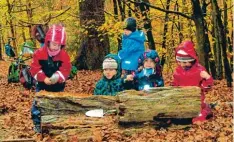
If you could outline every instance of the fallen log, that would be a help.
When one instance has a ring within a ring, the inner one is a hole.
[[[192,118],[198,115],[200,111],[200,88],[196,87],[164,87],[160,88],[161,87],[152,89],[147,92],[143,92],[141,93],[133,91],[127,91],[121,92],[118,96],[118,100],[120,104],[119,107],[119,122],[138,122],[153,121],[159,118],[175,118],[179,119]],[[137,96],[133,94],[138,94]]]
[[[45,115],[58,115],[75,114],[80,113],[78,114],[83,114],[87,111],[93,109],[102,108],[107,110],[116,108],[116,97],[108,96],[85,96],[81,94],[72,94],[64,92],[55,93],[51,92],[42,91],[37,94],[35,99],[39,108],[41,111],[42,116]]]
[[[86,133],[85,137],[91,137],[94,131],[99,128],[103,126],[119,124],[115,122],[127,124],[125,123],[135,123],[154,122],[161,118],[182,119],[192,118],[198,115],[200,111],[200,94],[201,90],[197,87],[183,87],[185,88],[177,87],[160,87],[158,88],[153,88],[149,90],[145,91],[141,91],[129,90],[121,92],[116,96],[90,96],[79,94],[72,94],[64,92],[56,93],[42,91],[37,94],[35,99],[38,103],[37,105],[41,111],[42,127],[44,130],[48,130],[50,133],[55,135],[65,131],[80,130],[75,133]],[[106,111],[116,109],[117,111],[117,116],[105,116],[102,118],[93,118],[85,116],[85,112],[93,109],[103,109]]]

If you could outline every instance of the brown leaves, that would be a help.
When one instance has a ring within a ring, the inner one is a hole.
[[[137,128],[123,128],[119,127],[115,117],[109,116],[102,118],[106,125],[93,125],[93,127],[85,129],[85,131],[80,129],[71,129],[62,133],[57,131],[58,136],[46,135],[43,137],[34,133],[32,129],[33,128],[30,111],[34,93],[32,92],[25,92],[20,84],[8,84],[6,76],[8,66],[6,62],[0,61],[0,108],[4,108],[7,109],[6,113],[0,115],[0,138],[7,138],[11,139],[20,138],[34,138],[38,141],[46,142],[65,141],[83,141],[87,140],[92,141],[130,141],[128,142],[136,141],[157,142],[172,141],[170,142],[181,141],[186,141],[190,142],[195,141],[206,141],[210,142],[215,141],[232,141],[233,132],[232,129],[232,116],[233,118],[232,109],[233,103],[232,88],[227,88],[225,80],[215,81],[215,84],[212,90],[206,93],[206,103],[218,103],[212,111],[214,113],[214,117],[207,121],[195,125],[191,125],[191,128],[187,130],[169,130],[163,129],[157,130],[151,127],[146,126]],[[78,78],[73,80],[68,81],[63,95],[74,93],[80,96],[87,96],[92,95],[96,83],[102,76],[101,71],[82,71],[84,70],[78,72]],[[171,80],[172,74],[165,74],[164,77],[167,87]],[[75,122],[78,118],[70,119],[68,125]]]

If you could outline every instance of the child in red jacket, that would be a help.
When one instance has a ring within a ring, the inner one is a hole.
[[[43,48],[36,50],[33,56],[33,60],[31,66],[30,72],[34,78],[38,83],[36,87],[37,91],[43,90],[55,92],[63,91],[65,86],[65,82],[68,78],[71,69],[71,65],[69,56],[65,50],[65,45],[66,37],[65,28],[59,25],[53,25],[46,34],[45,41]]]
[[[36,87],[36,92],[39,92],[40,90],[44,90],[52,92],[59,92],[64,90],[65,86],[65,81],[67,80],[71,70],[71,65],[69,56],[65,50],[66,41],[66,37],[65,28],[60,25],[53,25],[48,31],[45,38],[45,42],[43,48],[39,48],[33,55],[33,59],[32,63],[30,67],[30,72],[31,74],[37,82]],[[35,100],[33,103],[31,112],[33,121],[35,126],[34,129],[35,131],[40,133],[41,132],[40,125],[41,124],[40,119],[40,112],[37,107]]]
[[[178,66],[175,70],[173,75],[174,79],[172,83],[173,86],[197,86],[201,88],[202,89],[201,98],[201,112],[198,117],[194,118],[193,118],[192,122],[194,123],[198,121],[204,121],[208,118],[207,117],[212,115],[211,110],[208,104],[205,103],[205,98],[204,91],[205,91],[210,88],[213,84],[213,78],[208,74],[206,70],[203,66],[199,64],[199,61],[196,52],[194,48],[194,44],[190,41],[183,41],[176,49],[176,60],[178,64]]]

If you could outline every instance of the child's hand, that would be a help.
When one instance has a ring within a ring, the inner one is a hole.
[[[55,73],[49,78],[52,84],[54,84],[58,82],[59,78],[59,74],[57,73]]]
[[[142,66],[141,65],[138,69],[138,71],[142,71],[144,67]]]
[[[51,85],[53,83],[49,80],[51,79],[47,77],[44,79],[44,83],[48,85]]]
[[[133,75],[127,75],[126,80],[129,81],[133,81],[133,77],[134,79]]]
[[[210,75],[205,71],[201,71],[200,76],[202,77],[200,78],[209,79],[210,77]]]

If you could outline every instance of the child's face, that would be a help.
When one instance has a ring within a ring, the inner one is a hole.
[[[184,62],[178,61],[178,63],[177,61],[178,65],[180,65],[183,69],[187,69],[192,67],[192,62]]]
[[[148,58],[144,60],[144,65],[143,63],[144,68],[155,68],[155,62],[150,58]]]
[[[49,47],[50,50],[53,51],[58,51],[61,47],[61,45],[55,42],[50,42]]]
[[[125,28],[123,33],[125,33],[123,34],[127,36],[131,34],[133,32],[131,31],[126,29]]]
[[[115,76],[117,74],[117,70],[115,69],[104,69],[103,73],[106,78],[108,79],[112,79],[114,75]]]

